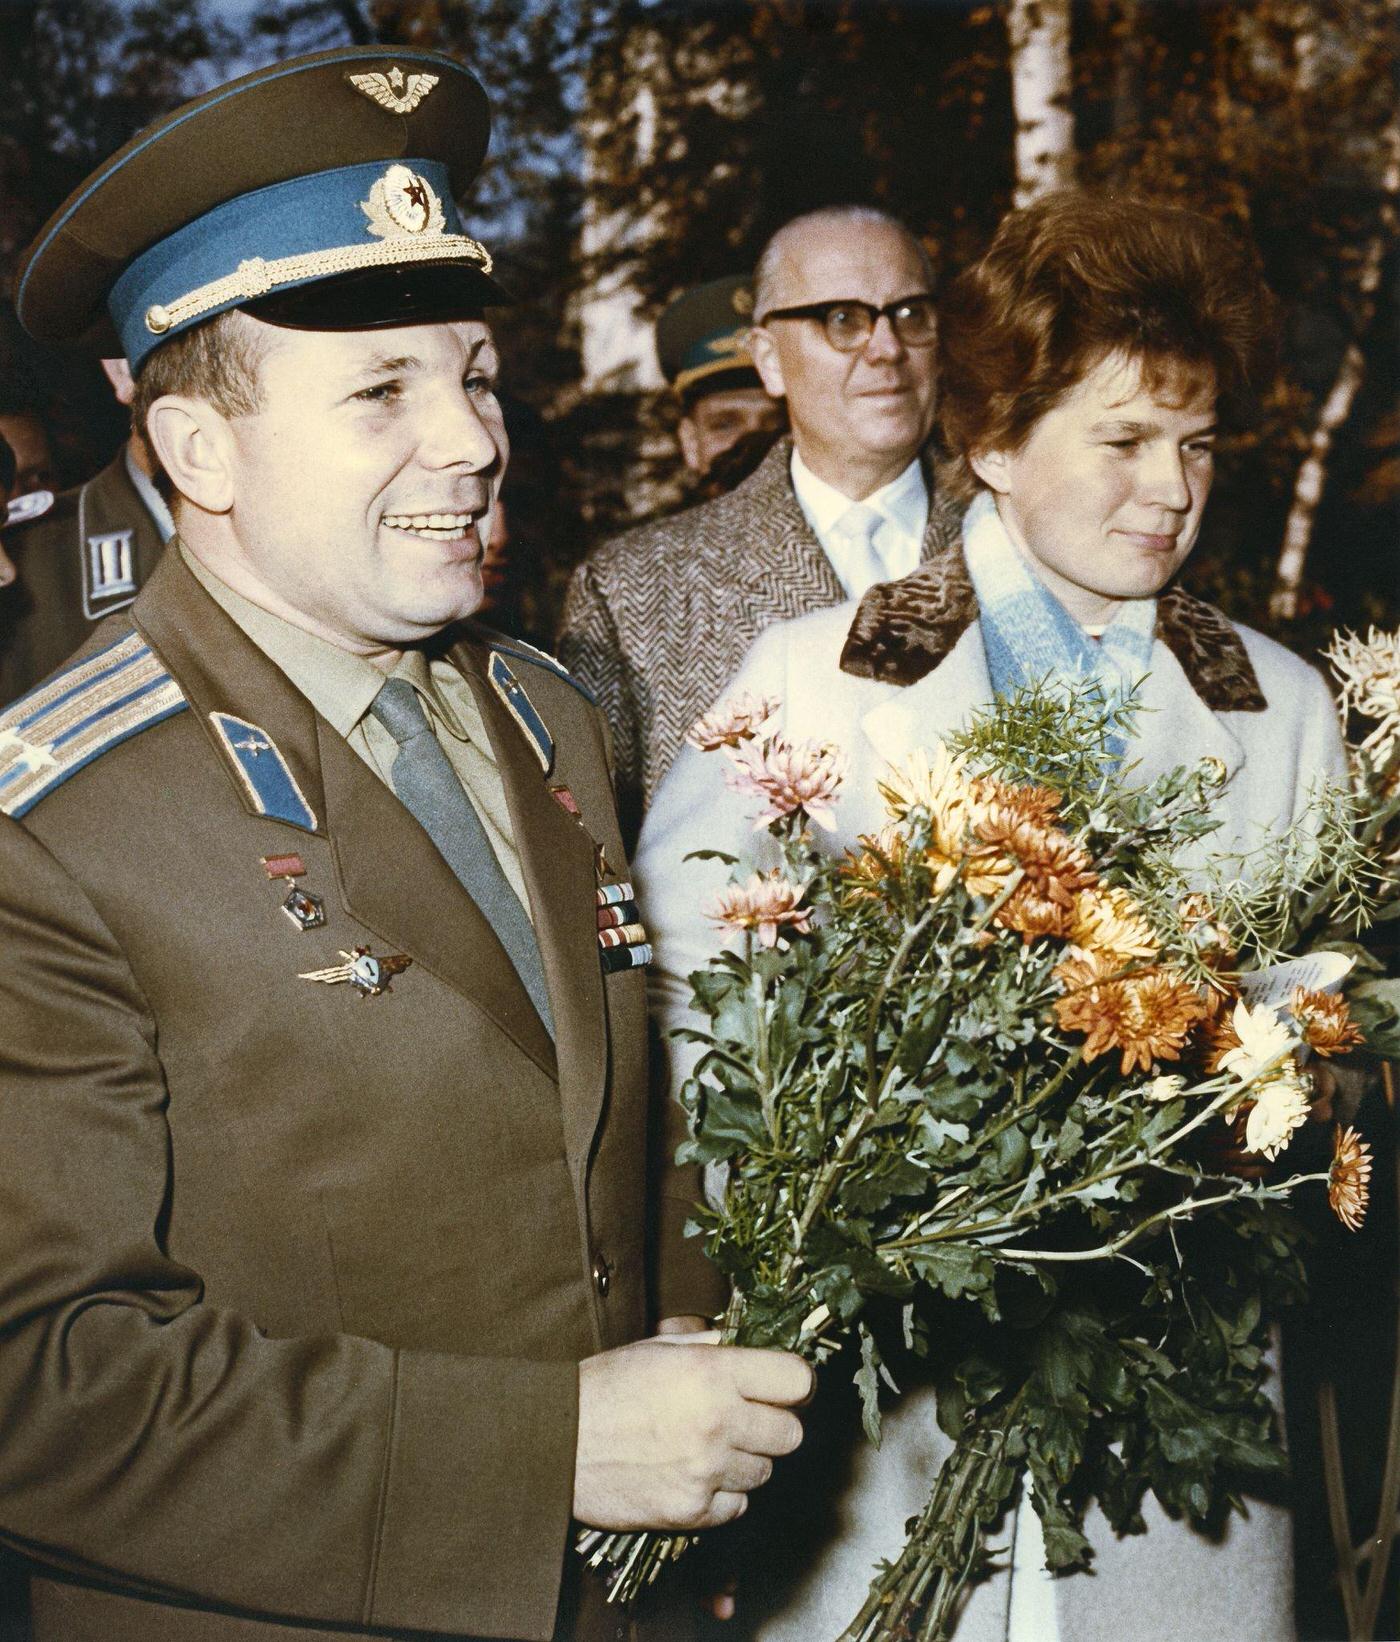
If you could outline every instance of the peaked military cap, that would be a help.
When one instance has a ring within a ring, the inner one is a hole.
[[[729,276],[687,290],[673,300],[661,314],[656,330],[658,355],[665,377],[684,399],[720,389],[762,386],[747,347],[747,336],[752,323],[753,295],[751,276]]]
[[[134,369],[161,343],[229,308],[244,307],[271,322],[315,329],[359,329],[452,317],[507,298],[491,278],[491,256],[463,227],[455,203],[478,172],[490,135],[486,93],[472,74],[448,56],[412,48],[354,47],[312,54],[266,67],[196,98],[138,134],[76,190],[41,231],[19,276],[15,305],[24,328],[41,340],[77,344],[106,355],[125,354]]]

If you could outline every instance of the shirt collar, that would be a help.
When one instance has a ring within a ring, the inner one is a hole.
[[[341,736],[348,737],[372,703],[386,676],[367,659],[346,651],[264,609],[237,592],[194,556],[183,541],[178,542],[183,560],[201,585],[258,648],[262,650]]]
[[[175,534],[175,524],[169,508],[151,479],[141,468],[135,459],[129,440],[123,450],[124,463],[128,477],[155,524],[163,544],[168,543]]]
[[[904,536],[921,543],[928,517],[928,494],[921,464],[917,455],[898,476],[864,499],[864,504],[878,512]],[[853,500],[814,473],[794,446],[790,463],[793,488],[800,506],[818,540],[825,544],[834,525],[854,504]]]

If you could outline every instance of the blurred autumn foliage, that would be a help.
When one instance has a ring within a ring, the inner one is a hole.
[[[1171,198],[1223,216],[1255,241],[1286,315],[1281,367],[1258,432],[1227,450],[1192,580],[1228,609],[1306,648],[1336,622],[1394,621],[1400,613],[1400,434],[1396,259],[1400,13],[1398,0],[1011,0],[992,6],[933,0],[244,0],[158,0],[142,3],[0,3],[0,264],[8,274],[32,231],[88,167],[181,96],[281,55],[348,42],[431,45],[467,60],[490,90],[497,123],[491,158],[468,207],[522,303],[501,318],[511,386],[538,414],[528,425],[551,452],[531,473],[552,495],[534,500],[544,594],[528,614],[539,631],[567,565],[675,474],[667,402],[647,361],[647,329],[664,300],[686,285],[749,266],[765,236],[793,213],[833,200],[874,199],[921,234],[944,274],[975,256],[1027,177],[1038,117],[1059,117],[1049,167],[1089,185]],[[1278,598],[1285,539],[1302,543],[1289,618]],[[1066,76],[1047,85],[1039,115],[1027,112],[1048,50]]]

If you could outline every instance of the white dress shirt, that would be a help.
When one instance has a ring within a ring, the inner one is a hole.
[[[872,544],[884,571],[883,576],[872,574],[864,556],[836,526],[855,502],[812,472],[795,448],[791,460],[792,483],[799,505],[849,597],[860,598],[876,580],[892,580],[908,574],[919,565],[929,510],[929,497],[920,461],[916,457],[895,479],[861,501],[881,515],[883,523]]]

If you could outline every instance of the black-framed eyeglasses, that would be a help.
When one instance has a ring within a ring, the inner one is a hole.
[[[887,318],[898,340],[906,347],[919,348],[932,346],[936,335],[936,311],[933,297],[924,293],[904,297],[879,307],[857,299],[835,299],[771,310],[758,322],[763,326],[776,319],[807,319],[819,323],[829,344],[840,352],[856,352],[867,344],[881,317]]]

